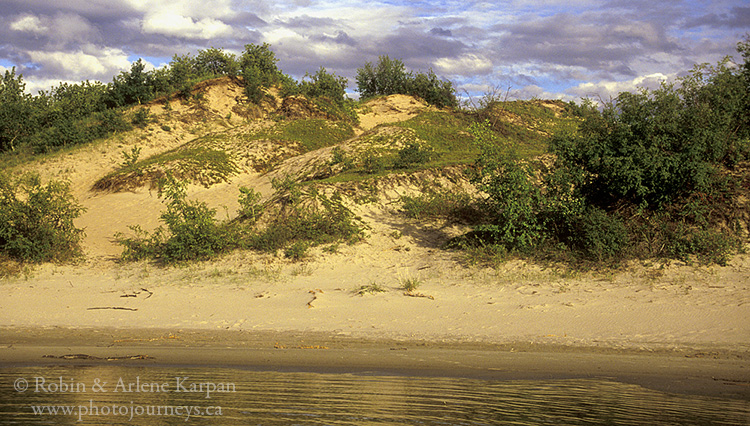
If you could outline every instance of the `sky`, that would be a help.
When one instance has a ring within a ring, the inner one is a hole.
[[[367,62],[376,63],[381,55],[402,60],[408,69],[419,72],[434,71],[439,77],[451,80],[463,97],[477,99],[489,92],[515,99],[535,98],[573,100],[589,97],[606,99],[639,87],[656,88],[662,81],[686,74],[696,63],[715,63],[730,54],[740,59],[735,47],[750,31],[750,4],[745,0],[627,0],[591,1],[551,0],[471,1],[447,0],[426,1],[282,0],[0,0],[0,72],[16,67],[32,94],[63,82],[100,81],[107,83],[141,57],[152,67],[164,66],[174,56],[214,47],[239,55],[247,44],[269,43],[283,72],[299,79],[322,68],[348,79],[350,93],[356,89],[356,71]]]

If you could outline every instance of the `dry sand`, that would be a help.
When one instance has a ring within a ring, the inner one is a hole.
[[[334,346],[358,341],[365,352],[348,352],[348,358],[322,354],[328,366],[349,365],[372,351],[388,352],[391,368],[403,361],[389,349],[406,344],[410,355],[422,346],[451,345],[452,350],[474,349],[484,373],[498,367],[492,357],[528,351],[554,354],[536,357],[538,370],[524,364],[513,371],[541,371],[555,359],[564,364],[568,351],[638,357],[619,360],[645,378],[659,365],[674,364],[674,374],[697,365],[724,368],[729,385],[746,390],[750,379],[746,366],[750,357],[750,255],[738,255],[726,266],[697,267],[675,262],[649,265],[635,264],[622,271],[574,274],[512,260],[494,269],[464,265],[459,254],[438,248],[445,240],[466,230],[452,225],[412,223],[399,215],[392,201],[414,189],[400,184],[387,189],[382,203],[353,207],[369,227],[368,238],[353,246],[342,245],[334,255],[313,250],[310,259],[296,264],[276,256],[237,252],[213,261],[166,269],[149,263],[119,263],[115,258],[120,250],[111,237],[137,223],[149,230],[157,225],[162,202],[148,189],[112,194],[92,193],[91,184],[121,161],[121,152],[135,145],[144,146],[143,156],[178,146],[196,131],[173,117],[171,133],[153,129],[147,134],[108,142],[29,166],[49,177],[69,176],[76,196],[88,210],[77,223],[86,228],[86,262],[76,265],[42,265],[27,276],[0,279],[0,362],[40,361],[42,351],[59,355],[82,349],[106,356],[145,347],[169,361],[179,347],[186,363],[204,363],[221,348],[266,350],[247,363],[276,358],[278,368],[304,352],[307,361],[316,356],[301,350],[282,356],[274,344],[285,348]],[[189,196],[206,201],[231,216],[236,207],[237,188],[242,184],[270,193],[269,177],[249,171],[209,190],[192,186]],[[362,131],[381,123],[409,117],[425,106],[407,98],[382,99],[363,115]],[[449,363],[466,357],[433,352],[420,358],[439,369],[454,368]],[[210,98],[211,113],[222,118],[233,103]],[[420,287],[409,295],[401,288],[406,280],[416,280]],[[363,285],[384,287],[385,292],[357,294]],[[585,371],[586,357],[576,360],[578,373]],[[709,368],[701,373],[705,382],[714,374]],[[213,348],[211,352],[192,351],[199,346]],[[215,358],[230,365],[231,355]],[[174,117],[190,111],[172,111]],[[687,365],[685,359],[701,360]],[[224,98],[234,92],[223,90]]]
[[[296,263],[250,253],[236,253],[215,261],[165,269],[145,263],[118,264],[103,260],[75,266],[44,266],[28,278],[5,279],[0,286],[0,327],[39,328],[59,327],[193,330],[279,331],[320,332],[362,338],[433,341],[437,342],[536,343],[569,346],[638,349],[646,351],[694,348],[706,351],[748,355],[750,330],[749,258],[739,255],[728,267],[701,268],[677,265],[615,273],[605,278],[590,274],[572,277],[514,260],[497,269],[460,266],[453,257],[457,254],[424,247],[385,235],[373,235],[360,246],[343,246],[338,254],[315,254],[312,261]],[[406,295],[401,286],[404,279],[417,279],[421,284],[414,295]],[[358,295],[356,290],[374,283],[386,292]]]

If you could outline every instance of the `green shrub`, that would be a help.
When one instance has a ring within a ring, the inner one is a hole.
[[[501,244],[509,250],[528,251],[546,237],[542,217],[545,207],[541,191],[532,181],[533,171],[530,165],[517,160],[512,147],[503,146],[491,130],[488,122],[473,124],[470,130],[481,151],[477,164],[479,172],[473,179],[480,189],[488,195],[486,206],[491,222],[477,227],[478,231],[489,237],[492,243]]]
[[[263,99],[264,95],[263,88],[268,87],[280,81],[282,74],[276,64],[278,60],[268,44],[264,43],[261,45],[247,44],[239,60],[240,75],[242,76],[245,88],[245,93],[249,100],[254,103],[258,103]]]
[[[306,74],[304,77],[310,80],[303,80],[300,84],[300,90],[306,97],[311,98],[325,97],[338,104],[344,104],[346,93],[345,91],[348,84],[347,78],[338,76],[335,74],[329,73],[322,67],[314,74]]]
[[[48,127],[43,128],[36,132],[31,140],[34,152],[39,153],[52,152],[63,147],[78,145],[90,142],[92,139],[88,134],[87,130],[83,122],[74,120],[69,118],[60,118]]]
[[[551,146],[552,150],[560,159],[560,167],[582,170],[586,176],[579,190],[590,203],[606,206],[619,200],[656,208],[694,192],[713,193],[723,187],[717,171],[723,166],[730,166],[749,155],[750,121],[746,113],[750,100],[746,90],[747,83],[741,73],[725,59],[715,67],[699,66],[679,82],[679,86],[665,84],[657,90],[634,93],[622,93],[600,112],[590,104],[583,113],[583,121],[578,132],[554,135]]]
[[[402,196],[401,199],[403,211],[407,217],[419,220],[438,218],[451,219],[469,223],[475,223],[484,216],[474,205],[474,201],[470,195],[463,191],[429,191],[423,194],[416,196]]]
[[[82,254],[80,244],[85,232],[75,227],[73,222],[85,209],[76,202],[70,192],[68,184],[55,181],[42,185],[38,176],[28,175],[15,180],[0,173],[0,250],[5,256],[21,261],[37,262],[69,260]]]
[[[292,259],[293,261],[297,261],[303,259],[306,255],[310,244],[306,241],[296,241],[290,246],[285,249],[284,253],[286,258]]]
[[[116,108],[136,104],[140,104],[148,102],[153,99],[154,93],[154,88],[152,84],[152,74],[144,71],[145,67],[145,63],[141,58],[131,64],[131,68],[129,72],[123,71],[119,75],[114,77],[112,82],[108,86],[108,90],[103,99],[109,108]]]
[[[298,254],[302,254],[309,247],[333,243],[341,241],[350,243],[361,239],[363,230],[351,211],[344,206],[339,195],[335,194],[330,198],[318,193],[314,190],[307,193],[303,193],[296,184],[292,189],[292,193],[287,195],[286,202],[281,211],[266,225],[265,229],[251,233],[246,243],[247,247],[261,251],[272,252],[289,246],[288,257],[294,257]]]
[[[337,146],[332,149],[331,154],[330,165],[341,165],[344,172],[345,171],[354,168],[353,160],[349,157],[343,149]]]
[[[408,86],[407,93],[413,96],[419,97],[429,104],[434,105],[440,108],[447,107],[458,107],[458,102],[453,85],[450,81],[439,79],[435,73],[430,69],[427,73],[416,73],[408,82]]]
[[[425,147],[414,141],[408,141],[404,147],[398,151],[398,157],[394,160],[393,167],[396,169],[404,169],[412,166],[429,162],[435,155],[434,151],[429,147]]]
[[[628,234],[625,224],[617,215],[608,213],[598,208],[589,206],[571,225],[572,231],[567,242],[569,246],[583,253],[586,258],[599,262],[603,262],[608,260],[619,259],[628,241]]]
[[[663,243],[665,255],[674,258],[690,263],[697,259],[700,263],[726,265],[732,254],[739,250],[741,245],[739,238],[735,235],[717,230],[690,226],[683,222],[662,222],[659,229]]]
[[[240,187],[240,192],[239,205],[240,203],[239,217],[251,223],[255,223],[263,213],[264,208],[261,202],[262,198],[262,195],[253,189],[245,187]]]
[[[123,258],[128,259],[158,258],[167,263],[210,258],[229,249],[237,246],[237,239],[233,229],[219,224],[215,218],[216,211],[208,207],[204,202],[187,201],[187,185],[168,176],[163,183],[160,194],[165,200],[168,208],[160,215],[167,228],[160,226],[151,235],[136,226],[130,228],[136,233],[135,237],[126,238],[121,234],[116,236],[118,243],[124,246]]]
[[[387,169],[388,163],[385,157],[373,149],[368,149],[362,153],[360,158],[361,164],[362,172],[366,174],[377,174],[382,172]]]
[[[128,168],[134,166],[138,161],[140,155],[141,149],[140,147],[134,146],[129,154],[127,151],[122,151],[123,158],[123,162],[121,163],[121,167]]]
[[[401,60],[392,60],[387,55],[380,56],[377,65],[373,66],[371,62],[366,62],[362,68],[357,69],[356,81],[357,83],[357,89],[362,99],[367,99],[375,96],[388,95],[399,93],[403,94],[407,92],[407,82],[409,77],[404,64]]]
[[[132,124],[135,126],[142,128],[149,124],[151,120],[150,113],[148,109],[144,108],[139,108],[134,114],[131,120]]]

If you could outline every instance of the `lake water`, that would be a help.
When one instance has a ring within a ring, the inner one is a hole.
[[[671,394],[611,381],[581,379],[567,380],[485,380],[454,378],[274,372],[221,368],[136,367],[111,365],[75,366],[14,367],[0,369],[0,425],[386,425],[528,425],[551,424],[578,425],[750,425],[750,401]]]

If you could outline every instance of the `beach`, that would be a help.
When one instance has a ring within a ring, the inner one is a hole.
[[[43,265],[32,276],[5,279],[0,286],[0,363],[6,366],[97,363],[155,366],[166,365],[239,367],[283,371],[365,372],[506,379],[603,377],[665,391],[750,399],[750,338],[750,310],[746,258],[740,254],[727,266],[698,267],[676,263],[611,272],[604,277],[594,272],[574,275],[514,260],[499,268],[461,266],[452,253],[413,246],[408,250],[382,250],[377,237],[366,249],[343,247],[340,253],[317,256],[301,264],[248,253],[234,253],[219,260],[167,268],[145,263],[122,263],[104,260],[71,266]],[[419,279],[418,289],[407,293],[400,284],[406,276]],[[382,292],[362,291],[374,282],[381,283]],[[90,357],[65,359],[76,354]]]

